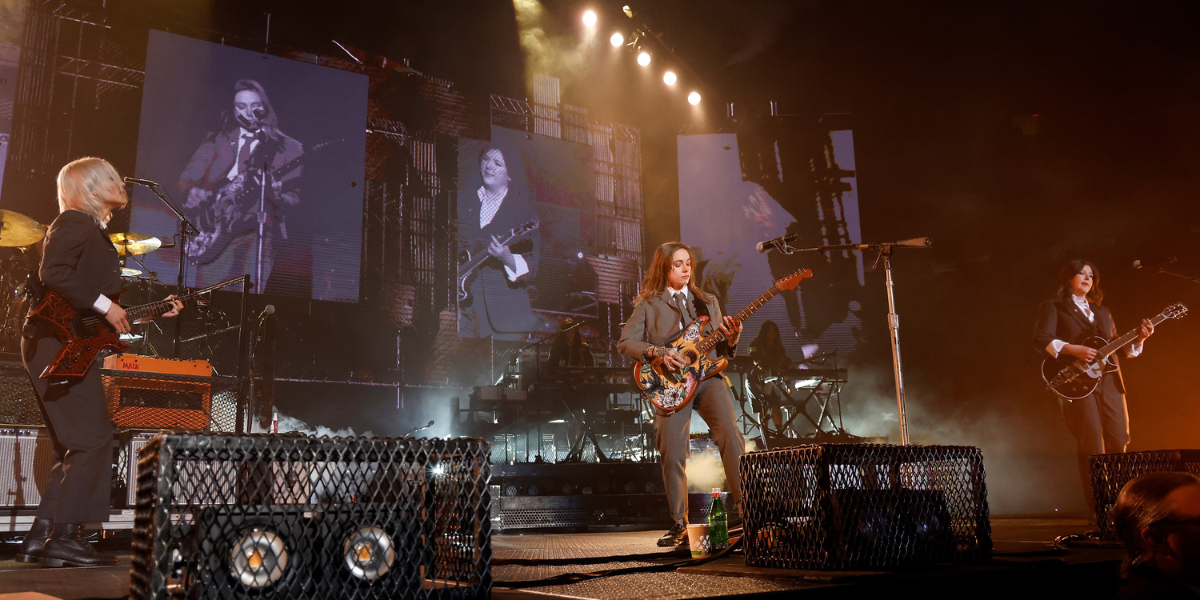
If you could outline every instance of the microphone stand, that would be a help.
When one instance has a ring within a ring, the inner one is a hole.
[[[1168,271],[1161,267],[1156,268],[1156,273],[1177,277],[1191,282],[1200,284],[1200,278],[1182,274]]]
[[[891,262],[892,253],[897,248],[931,248],[931,240],[926,237],[887,243],[855,244],[846,244],[797,249],[789,246],[783,239],[772,243],[773,247],[781,253],[790,255],[796,252],[824,252],[850,250],[878,250],[879,253],[871,269],[876,269],[882,260],[885,273],[885,286],[888,303],[888,323],[892,350],[901,444],[907,446],[910,442],[908,428],[899,337],[899,319],[895,309],[894,284]]]
[[[199,231],[164,193],[160,191],[161,185],[156,184],[155,186],[145,186],[153,193],[172,211],[179,221],[179,240],[177,245],[180,249],[176,293],[181,295],[185,289],[188,245],[187,241],[189,236],[197,235]],[[172,358],[179,358],[181,327],[180,329],[181,319],[175,319],[173,341]]]

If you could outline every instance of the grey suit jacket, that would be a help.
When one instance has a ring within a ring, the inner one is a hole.
[[[672,300],[669,290],[665,290],[660,294],[635,305],[633,312],[624,325],[617,349],[622,355],[635,360],[642,360],[645,349],[650,346],[663,346],[678,336],[681,332],[682,315]],[[705,329],[705,333],[710,333],[722,320],[722,313],[718,302],[714,298],[704,303],[714,324]],[[714,349],[713,353],[733,356],[733,350],[726,342],[722,342]]]

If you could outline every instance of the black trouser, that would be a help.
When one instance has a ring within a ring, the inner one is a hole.
[[[79,379],[51,381],[40,377],[41,372],[52,360],[63,344],[48,334],[44,326],[33,328],[33,335],[22,339],[23,360],[37,396],[53,445],[54,464],[43,491],[37,517],[51,519],[57,523],[80,523],[108,521],[111,501],[112,455],[113,433],[104,398],[99,365],[94,363],[84,378]]]
[[[1123,453],[1130,440],[1127,409],[1124,395],[1118,389],[1113,375],[1109,374],[1104,376],[1096,391],[1084,398],[1071,402],[1061,401],[1063,411],[1068,427],[1077,443],[1078,466],[1087,505],[1090,511],[1094,512],[1094,498],[1092,489],[1089,457],[1094,454],[1113,453]]]

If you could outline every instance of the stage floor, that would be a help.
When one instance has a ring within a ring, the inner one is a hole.
[[[521,587],[523,583],[569,573],[588,573],[623,568],[651,566],[680,558],[677,554],[654,546],[662,531],[627,531],[556,534],[496,535],[493,539],[493,598],[585,598],[603,600],[654,598],[668,599],[743,596],[779,596],[817,598],[885,594],[907,591],[931,596],[988,597],[1050,597],[1061,593],[1076,597],[1108,598],[1115,590],[1118,566],[1123,554],[1119,549],[1088,547],[1062,552],[1053,550],[1052,541],[1056,536],[1084,532],[1088,525],[1083,519],[992,517],[996,557],[980,565],[935,567],[901,572],[827,572],[748,569],[740,553],[700,566],[665,572],[623,574],[570,583]],[[129,586],[128,537],[120,536],[102,543],[102,550],[122,556],[119,567],[84,569],[42,569],[12,561],[16,544],[7,544],[0,554],[0,600],[8,593],[36,592],[64,600],[126,598]],[[535,561],[539,564],[503,564],[513,561]]]

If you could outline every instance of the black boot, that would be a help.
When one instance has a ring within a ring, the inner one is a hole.
[[[657,545],[660,547],[674,547],[679,545],[688,543],[688,535],[686,522],[675,522],[668,532],[658,540]]]
[[[117,558],[99,553],[83,538],[80,524],[65,524],[55,523],[47,540],[42,550],[40,565],[48,567],[60,567],[64,566],[79,567],[114,566],[120,562]]]
[[[43,547],[50,534],[52,526],[52,520],[48,519],[36,518],[29,531],[22,542],[18,550],[16,557],[16,561],[23,563],[34,563],[38,562],[42,552]]]

